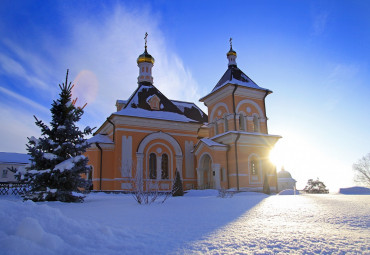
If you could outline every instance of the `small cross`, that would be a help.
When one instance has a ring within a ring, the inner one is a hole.
[[[144,40],[145,38],[145,50],[147,47],[147,38],[148,34],[146,31],[145,35]]]
[[[230,48],[232,48],[232,38],[230,36],[230,41],[229,39],[230,44]]]

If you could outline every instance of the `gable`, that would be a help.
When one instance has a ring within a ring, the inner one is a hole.
[[[154,95],[151,96],[147,98],[147,103],[151,106],[149,107],[153,110],[159,110],[160,108],[160,100],[158,96],[154,94]]]
[[[235,66],[229,66],[229,67],[221,78],[210,93],[202,98],[201,97],[200,101],[204,101],[205,97],[206,98],[220,89],[226,86],[231,84],[233,85],[237,85],[242,87],[265,91],[269,93],[273,92],[267,89],[266,89],[259,86],[237,67]]]
[[[170,100],[161,93],[156,87],[151,84],[143,84],[142,82],[139,86],[127,101],[123,108],[115,113],[113,114],[127,116],[158,119],[187,122],[203,123],[207,121],[207,115],[192,103]]]

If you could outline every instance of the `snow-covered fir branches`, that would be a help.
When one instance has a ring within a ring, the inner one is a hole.
[[[82,175],[88,173],[91,169],[87,165],[88,159],[82,155],[89,146],[85,137],[93,132],[89,126],[82,130],[75,124],[80,120],[83,113],[83,108],[75,106],[76,99],[72,101],[72,91],[73,85],[68,84],[68,72],[67,70],[66,82],[59,86],[61,90],[58,100],[54,100],[51,109],[52,119],[49,126],[35,117],[36,124],[41,130],[41,138],[30,137],[27,146],[28,154],[31,154],[31,164],[24,176],[24,180],[31,185],[30,191],[24,195],[24,199],[29,199],[36,201],[54,200],[68,202],[75,202],[83,200],[83,196],[77,195],[73,192],[80,192],[89,188],[90,184]]]

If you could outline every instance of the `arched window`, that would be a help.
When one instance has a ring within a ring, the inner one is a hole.
[[[148,67],[146,67],[146,72],[148,72]]]
[[[258,170],[256,160],[253,158],[252,157],[251,164],[251,174],[254,175],[258,175]]]
[[[151,153],[149,157],[149,178],[152,179],[156,179],[157,175],[156,163],[157,159],[156,161],[156,155],[153,153]]]
[[[218,127],[218,120],[216,117],[215,124],[215,134],[216,136],[219,132]]]
[[[245,126],[244,115],[241,113],[239,116],[239,129],[245,131]]]
[[[227,114],[225,114],[224,117],[224,132],[227,132],[229,130],[228,125]]]
[[[258,117],[256,116],[254,116],[253,119],[254,132],[259,132],[259,124]]]
[[[167,154],[163,154],[162,156],[161,169],[162,167],[161,179],[167,179],[169,178],[168,163],[168,156]]]

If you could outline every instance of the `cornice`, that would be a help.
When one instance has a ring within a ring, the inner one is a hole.
[[[175,130],[193,132],[197,132],[199,128],[204,124],[202,123],[188,122],[190,123],[172,121],[164,120],[151,119],[136,117],[125,116],[119,115],[112,115],[111,119],[115,124],[118,129],[117,125],[136,127],[140,127],[151,128],[159,130]]]
[[[242,86],[238,86],[238,88],[235,93],[235,95],[244,97],[249,98],[256,99],[260,99],[262,100],[266,94],[266,92],[264,91],[259,90],[251,88],[244,87]]]
[[[222,100],[222,99],[231,95],[234,88],[235,87],[231,84],[227,84],[227,85],[221,88],[205,97],[201,98],[200,101],[205,103],[205,105],[209,107],[209,106],[218,102]]]
[[[236,139],[238,134],[240,134],[239,141],[238,139],[238,144],[243,145],[241,144],[248,145],[257,145],[270,146],[268,147],[274,146],[277,141],[282,137],[278,135],[274,135],[258,133],[254,133],[237,131],[231,131],[224,133],[211,138],[212,139],[217,142],[225,144],[232,144],[234,143]]]

